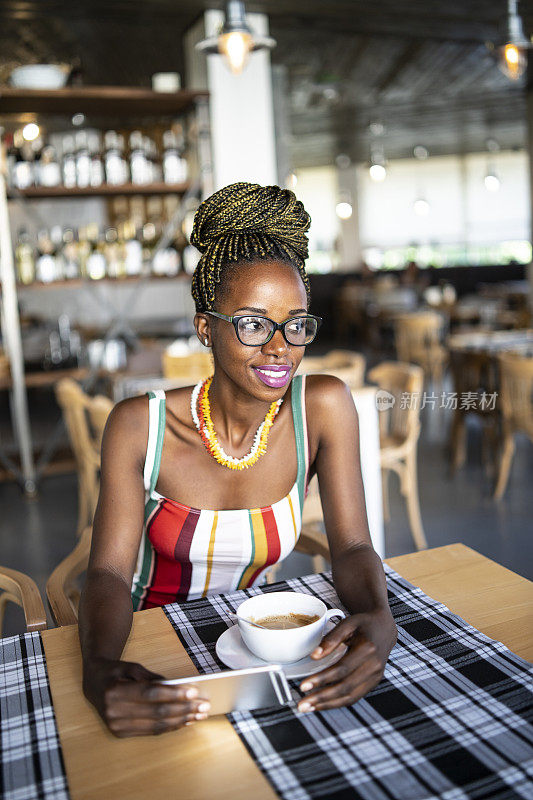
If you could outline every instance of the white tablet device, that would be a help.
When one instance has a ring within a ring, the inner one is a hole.
[[[211,704],[209,715],[214,715],[279,705],[285,705],[292,702],[291,691],[282,667],[278,665],[267,665],[251,668],[225,671],[204,675],[158,681],[159,684],[172,686],[179,685],[196,686],[200,697],[207,698]]]

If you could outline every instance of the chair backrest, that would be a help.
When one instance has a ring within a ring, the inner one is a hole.
[[[418,437],[420,430],[420,412],[421,398],[424,382],[424,373],[421,367],[412,364],[392,361],[386,361],[379,364],[368,373],[368,378],[391,396],[380,403],[379,423],[381,436],[389,435],[404,440]]]
[[[524,431],[533,441],[533,357],[527,357],[516,354],[506,353],[499,356],[500,378],[500,395],[501,409],[505,424],[513,431]]]
[[[108,416],[113,407],[113,402],[107,397],[100,395],[92,397],[85,393],[79,384],[70,378],[66,378],[59,380],[55,387],[56,398],[62,410],[68,433],[71,446],[75,456],[80,477],[87,491],[91,497],[91,505],[95,508],[98,492],[101,443],[105,425]]]
[[[77,584],[77,579],[87,569],[90,551],[92,534],[92,527],[88,526],[83,531],[73,551],[62,561],[58,565],[51,574],[47,582],[46,591],[50,609],[54,620],[58,626],[76,624],[78,616],[78,606],[80,593]]]
[[[213,361],[210,351],[201,351],[183,355],[172,355],[168,350],[163,352],[162,361],[163,374],[166,379],[183,379],[195,383],[208,377],[213,373]]]
[[[418,360],[425,355],[428,356],[431,351],[441,348],[441,341],[445,324],[444,318],[436,312],[417,312],[412,314],[398,315],[395,320],[395,340],[397,353],[399,361],[407,363]]]
[[[47,628],[46,614],[38,587],[30,577],[19,571],[0,566],[0,637],[2,633],[3,621],[7,602],[12,602],[22,607],[24,612],[26,627],[27,632],[42,630]]]
[[[333,350],[321,357],[304,357],[299,368],[300,373],[308,374],[312,373],[327,374],[332,375],[341,379],[352,389],[360,388],[364,382],[364,377],[366,362],[365,357],[360,353],[348,350]]]
[[[497,386],[496,369],[496,363],[487,352],[478,352],[454,350],[452,345],[449,354],[449,363],[455,391],[459,399],[462,395],[469,393],[480,394],[484,392],[489,394],[495,391]],[[478,404],[476,409],[483,411],[482,407]]]

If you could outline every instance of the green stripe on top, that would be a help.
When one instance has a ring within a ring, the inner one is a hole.
[[[291,390],[291,403],[296,444],[297,460],[297,481],[300,504],[300,514],[303,514],[303,506],[305,494],[306,460],[305,455],[305,433],[303,421],[302,404],[305,400],[302,396],[302,387],[303,375],[297,375],[292,379]]]
[[[153,467],[150,482],[150,496],[154,490],[157,483],[161,460],[163,443],[166,421],[166,402],[165,398],[159,399],[158,418],[158,427],[157,440]]]

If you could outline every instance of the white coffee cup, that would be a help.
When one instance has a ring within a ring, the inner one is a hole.
[[[286,591],[288,592],[271,592],[254,596],[243,602],[236,610],[241,637],[249,650],[263,660],[273,663],[290,663],[308,656],[320,643],[324,635],[327,621],[334,616],[346,616],[340,609],[328,609],[322,601],[314,596],[303,593]],[[269,616],[286,615],[292,613],[320,617],[316,621],[300,627],[281,630],[255,627],[245,620],[257,621]]]

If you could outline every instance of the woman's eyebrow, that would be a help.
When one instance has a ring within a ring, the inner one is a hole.
[[[255,307],[245,306],[247,307],[241,307],[234,312],[235,315],[239,311],[250,311],[264,315],[267,315],[267,310]],[[294,309],[289,311],[289,315],[300,313],[307,313],[307,309],[303,308]]]

